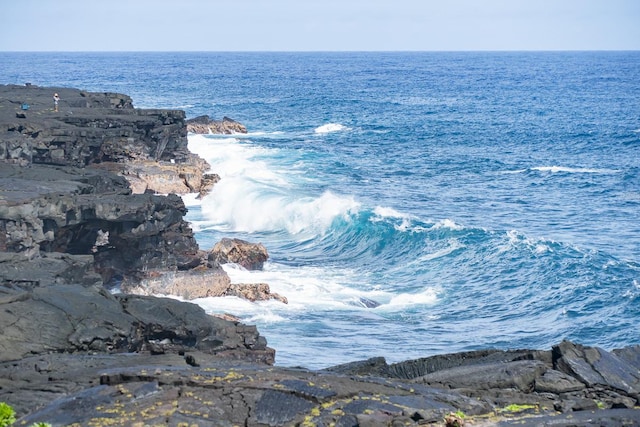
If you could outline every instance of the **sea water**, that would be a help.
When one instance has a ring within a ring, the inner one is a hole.
[[[222,179],[202,201],[187,195],[188,217],[201,248],[207,250],[224,236],[263,243],[271,256],[262,271],[247,271],[235,265],[224,266],[234,283],[268,283],[273,291],[288,298],[288,305],[274,300],[254,303],[231,297],[195,300],[209,313],[231,313],[256,326],[276,351],[276,364],[318,368],[381,355],[391,362],[443,353],[484,348],[548,348],[564,339],[610,349],[640,342],[640,52],[346,53],[0,53],[0,82],[75,87],[91,91],[129,93],[138,108],[183,108],[189,117],[205,114],[217,119],[228,116],[248,126],[247,135],[189,135],[189,148],[206,159]]]

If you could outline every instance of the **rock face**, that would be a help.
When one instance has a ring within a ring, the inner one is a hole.
[[[187,210],[179,196],[131,195],[125,179],[93,169],[82,169],[42,166],[25,168],[14,164],[5,164],[0,170],[0,186],[4,189],[0,205],[0,251],[22,253],[27,258],[37,258],[40,254],[53,252],[94,256],[96,268],[107,282],[116,277],[153,269],[176,270],[190,268],[201,263],[203,258],[189,225],[182,219]]]
[[[209,253],[208,258],[209,262],[213,265],[217,265],[229,263],[234,263],[239,265],[248,270],[261,270],[268,257],[268,253],[265,247],[261,243],[255,244],[239,239],[224,238],[217,243]]]
[[[220,121],[212,120],[206,115],[202,116],[199,116],[195,118],[187,120],[187,131],[191,133],[202,134],[246,134],[247,130],[245,126],[235,120],[225,117]]]
[[[184,163],[173,163],[164,161],[144,160],[122,163],[105,162],[95,166],[124,177],[128,181],[133,194],[155,193],[164,194],[175,194],[198,193],[200,197],[206,195],[220,178],[217,174],[207,173],[209,166],[204,160],[192,154]]]
[[[214,269],[202,269],[172,272],[159,275],[151,275],[132,282],[124,281],[121,285],[122,291],[129,294],[148,295],[173,295],[181,297],[188,300],[199,298],[224,296],[231,283],[229,277],[223,269],[219,268]]]

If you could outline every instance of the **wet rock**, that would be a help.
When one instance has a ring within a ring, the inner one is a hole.
[[[276,293],[272,293],[268,284],[264,283],[259,283],[257,284],[230,284],[228,288],[224,293],[224,296],[234,296],[254,302],[257,301],[262,301],[274,299],[287,305],[288,301],[287,298]]]

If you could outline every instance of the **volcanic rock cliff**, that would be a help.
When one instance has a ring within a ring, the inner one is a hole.
[[[273,363],[274,353],[255,329],[208,316],[197,306],[172,300],[113,295],[107,291],[123,282],[136,283],[167,274],[197,271],[200,288],[215,287],[218,280],[229,287],[228,278],[219,265],[209,262],[207,253],[200,250],[188,223],[183,219],[186,209],[181,198],[175,194],[201,190],[212,182],[204,175],[209,165],[187,149],[185,115],[183,111],[134,109],[129,96],[112,93],[92,93],[68,88],[45,88],[28,86],[0,86],[0,307],[0,360],[18,359],[28,354],[98,350],[111,352],[203,350],[212,354],[233,354],[234,358]],[[146,183],[138,195],[131,191],[139,183],[139,177],[131,174],[138,170],[145,170]],[[58,111],[54,111],[53,93],[59,93]],[[157,310],[157,317],[143,313]],[[162,190],[172,194],[158,195]]]

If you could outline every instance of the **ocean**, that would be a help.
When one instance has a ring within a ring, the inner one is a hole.
[[[263,243],[271,256],[263,271],[250,272],[233,265],[224,266],[235,283],[269,283],[271,290],[288,298],[288,305],[273,301],[253,303],[230,297],[195,300],[208,312],[237,314],[244,323],[255,324],[276,351],[276,364],[316,369],[381,355],[391,362],[473,349],[549,348],[564,339],[611,350],[640,342],[640,52],[565,52],[151,53],[6,53],[0,53],[0,83],[66,86],[101,92],[120,92],[132,96],[135,107],[183,109],[189,118],[208,113],[213,118],[230,117],[248,126],[247,135],[189,135],[189,148],[207,159],[221,180],[203,201],[185,195],[190,221],[201,249],[209,250],[223,236]]]

